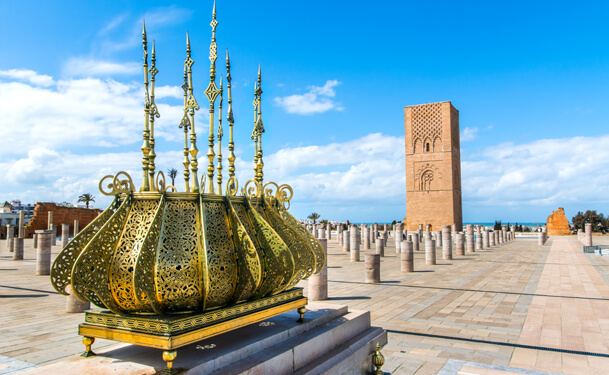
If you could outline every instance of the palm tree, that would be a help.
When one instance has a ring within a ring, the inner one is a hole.
[[[91,202],[95,202],[95,198],[92,194],[88,193],[85,193],[78,197],[78,202],[84,202],[86,205],[87,210],[89,207],[89,203]]]
[[[174,168],[170,168],[172,169],[168,169],[167,174],[168,172],[168,177],[171,178],[172,183],[170,184],[173,186],[175,186],[175,179],[177,176],[178,170]]]
[[[307,218],[313,220],[313,224],[315,224],[317,219],[321,218],[320,217],[320,215],[318,213],[314,212],[307,217]]]

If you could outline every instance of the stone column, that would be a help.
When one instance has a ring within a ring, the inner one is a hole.
[[[482,237],[481,233],[477,233],[475,239],[475,249],[477,250],[481,250],[482,248]]]
[[[585,226],[584,245],[587,246],[593,246],[592,235],[592,226],[590,223],[586,223]]]
[[[7,232],[6,239],[6,246],[9,251],[14,251],[10,248],[12,248],[12,240],[14,236],[14,226],[11,224],[6,224],[6,234]]]
[[[76,219],[74,221],[74,227],[73,236],[75,237],[79,232],[79,221],[80,220]]]
[[[420,242],[423,242],[424,237],[423,236],[423,231],[420,227],[417,231],[418,238]],[[422,225],[419,226],[422,227]]]
[[[413,251],[419,251],[420,249],[419,236],[418,232],[411,233],[413,245]]]
[[[56,246],[57,232],[57,228],[56,224],[52,224],[52,226],[51,230],[52,230],[51,236],[51,240],[52,246]]]
[[[507,242],[507,238],[506,234],[507,232],[507,228],[504,224],[504,226],[502,226],[501,234],[503,238],[503,242],[505,243]]]
[[[36,262],[36,275],[50,275],[51,255],[51,243],[52,231],[46,230],[36,230],[36,232],[39,236],[38,241],[37,253]]]
[[[21,260],[23,259],[24,247],[24,238],[22,237],[18,237],[13,239],[13,247],[14,251],[13,256],[13,260]]]
[[[445,260],[449,260],[453,259],[452,254],[451,230],[451,225],[446,225],[442,227],[442,237],[443,255],[443,259]]]
[[[544,237],[544,233],[543,232],[539,232],[538,235],[538,245],[544,245],[545,241]]]
[[[426,265],[435,265],[436,263],[435,242],[435,240],[430,239],[426,239],[425,244],[425,249]]]
[[[388,224],[383,224],[383,231],[386,232],[390,229],[388,229]]]
[[[48,211],[48,225],[47,229],[50,230],[52,229],[53,221],[53,211]]]
[[[470,233],[466,234],[466,247],[467,253],[474,253],[475,251],[474,235],[473,233]]]
[[[495,244],[498,245],[500,244],[500,235],[499,231],[495,231],[494,234],[495,240]]]
[[[314,224],[313,226],[312,233],[315,238],[318,238],[318,231],[317,224]]]
[[[332,226],[331,224],[327,224],[326,231],[326,238],[328,241],[331,240],[332,234],[331,236],[332,230]]]
[[[399,223],[397,223],[394,227],[394,239],[396,254],[399,254],[401,251],[401,240],[402,242],[401,235],[401,231],[399,225]]]
[[[382,238],[378,238],[375,244],[376,251],[375,249],[377,255],[378,254],[382,257],[384,257],[384,241]]]
[[[495,232],[489,232],[489,247],[491,247],[495,246]]]
[[[338,223],[340,224],[337,224],[337,243],[340,245],[342,245],[342,223]]]
[[[350,232],[350,237],[349,241],[350,245],[350,260],[353,262],[359,262],[360,260],[360,249],[359,244],[357,240],[357,227],[351,229]]]
[[[464,248],[464,234],[462,233],[457,233],[455,236],[456,254],[461,256],[465,255]]]
[[[24,238],[24,225],[25,213],[22,209],[22,211],[19,211],[19,223],[17,235],[20,238]]]
[[[65,288],[69,294],[67,298],[66,305],[66,313],[82,313],[89,309],[90,309],[90,302],[83,302],[74,296],[70,284]]]
[[[39,234],[35,233],[33,235],[33,248],[36,249],[38,245],[38,235]]]
[[[502,232],[501,230],[497,230],[496,232],[498,236],[498,242],[499,244],[503,244],[504,243],[503,239]]]
[[[62,224],[62,249],[66,247],[69,241],[69,224]]]
[[[443,246],[443,244],[442,231],[435,231],[436,245],[438,248]]]
[[[343,238],[342,244],[344,253],[345,252],[349,252],[350,247],[349,244],[350,234],[349,230],[347,230],[342,232]]]
[[[324,228],[320,228],[319,230],[318,228],[318,237],[316,238],[321,239],[326,239],[326,233]]]
[[[319,274],[314,274],[309,277],[308,282],[308,299],[312,301],[326,300],[328,298],[327,267],[327,249],[328,239],[318,239],[323,248],[326,255],[326,260],[324,266],[322,270]]]
[[[401,272],[414,272],[413,253],[413,242],[409,240],[401,241]]]
[[[371,241],[370,234],[371,228],[367,227],[365,227],[364,230],[364,249],[366,250],[370,250],[371,248],[371,244],[370,239]]]
[[[366,254],[365,257],[365,283],[381,283],[380,274],[380,254]]]
[[[577,236],[578,240],[583,242],[584,233],[582,229],[578,229],[577,232]]]
[[[482,233],[482,247],[485,249],[489,248],[489,232],[485,229]]]
[[[431,232],[426,230],[423,234],[424,238],[422,242],[425,242],[432,239],[431,234]]]
[[[11,252],[15,251],[14,250],[14,232],[15,226],[12,224],[7,224],[7,249]]]

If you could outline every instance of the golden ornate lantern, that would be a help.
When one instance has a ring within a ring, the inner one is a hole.
[[[66,246],[53,263],[50,279],[56,290],[65,295],[68,284],[77,298],[108,310],[100,312],[89,311],[79,329],[87,349],[86,355],[92,355],[90,347],[95,337],[99,337],[165,349],[164,358],[171,369],[176,348],[212,335],[297,308],[302,316],[306,302],[301,289],[293,287],[301,280],[321,271],[325,263],[325,253],[320,244],[287,210],[293,193],[289,186],[263,182],[262,137],[264,131],[261,108],[261,73],[259,68],[254,101],[255,113],[253,139],[255,143],[254,178],[246,183],[241,193],[235,176],[230,64],[228,53],[226,58],[229,138],[229,177],[222,195],[222,158],[221,153],[223,84],[216,86],[216,14],[214,5],[210,54],[210,81],[205,93],[209,101],[210,125],[207,174],[199,180],[194,113],[199,107],[193,93],[190,41],[187,34],[187,55],[184,65],[184,115],[179,125],[184,131],[184,169],[185,191],[179,193],[174,186],[166,186],[163,172],[155,173],[154,120],[159,117],[154,95],[157,70],[154,43],[149,67],[145,25],[143,33],[145,84],[145,124],[143,134],[143,182],[138,192],[126,171],[100,180],[102,194],[114,196],[112,204]],[[214,184],[214,123],[215,101],[220,96],[218,127],[218,175]]]

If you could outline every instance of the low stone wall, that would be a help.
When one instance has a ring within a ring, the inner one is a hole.
[[[79,229],[82,230],[103,211],[99,209],[91,209],[75,207],[68,207],[58,206],[54,203],[44,202],[37,202],[34,210],[34,214],[29,223],[25,229],[25,237],[31,238],[36,230],[46,230],[48,227],[48,212],[53,210],[53,224],[57,224],[57,231],[56,236],[61,230],[61,224],[69,224],[70,228],[70,236],[73,236],[74,226],[74,220],[79,220]]]

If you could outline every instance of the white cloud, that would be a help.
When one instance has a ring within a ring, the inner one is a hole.
[[[335,97],[336,94],[334,88],[341,83],[336,80],[328,80],[324,86],[311,86],[307,87],[308,92],[301,94],[296,94],[284,97],[283,98],[279,97],[274,98],[275,104],[283,108],[286,112],[296,114],[307,115],[326,112],[330,110],[343,110],[344,108],[340,106],[340,104],[331,99]]]
[[[106,61],[101,61],[92,59],[78,58],[71,58],[64,64],[63,71],[64,76],[73,77],[109,76],[114,75],[130,75],[139,73],[143,69],[140,64],[134,62],[132,63],[118,63]]]
[[[571,204],[595,202],[606,205],[609,201],[609,174],[601,172],[609,169],[609,150],[606,146],[609,142],[609,135],[598,137],[578,137],[558,139],[543,139],[520,145],[505,143],[487,148],[475,160],[462,162],[462,182],[464,205],[513,206],[546,206],[550,209]]]
[[[51,76],[39,74],[32,70],[10,69],[12,70],[0,71],[0,77],[5,77],[13,80],[24,81],[31,84],[38,86],[42,86],[46,87],[54,84],[54,80]]]
[[[474,127],[475,128],[466,127],[461,131],[460,138],[461,142],[464,142],[471,141],[477,138],[477,134],[479,129]]]
[[[104,80],[93,78],[72,79],[53,81],[52,85],[40,86],[29,82],[37,79],[35,73],[16,71],[3,77],[13,77],[12,81],[6,82],[0,81],[0,131],[3,136],[3,147],[0,147],[0,155],[22,155],[33,149],[59,150],[74,146],[90,146],[113,147],[128,144],[140,139],[143,122],[143,96],[141,84],[135,83],[121,83],[110,79]],[[177,126],[183,114],[182,106],[163,103],[162,97],[177,97],[179,88],[170,86],[160,86],[157,104],[162,117],[155,121],[155,137],[170,140],[177,140],[180,136]],[[197,117],[198,124],[205,123],[206,111],[199,111]],[[24,78],[28,83],[21,82]]]

